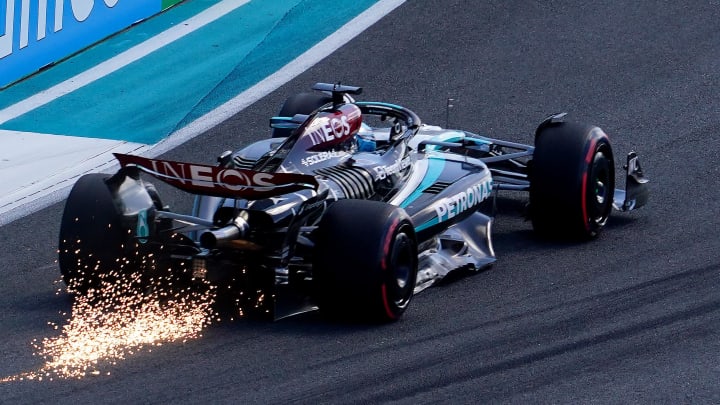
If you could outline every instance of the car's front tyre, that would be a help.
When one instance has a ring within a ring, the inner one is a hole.
[[[543,124],[537,131],[530,175],[530,214],[534,230],[541,235],[567,239],[588,239],[597,236],[606,223],[611,212],[615,185],[615,176],[613,155],[608,136],[598,127],[565,122]]]

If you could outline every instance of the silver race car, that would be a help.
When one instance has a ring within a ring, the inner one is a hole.
[[[73,292],[85,295],[106,280],[133,273],[132,282],[146,287],[160,280],[176,286],[211,285],[236,305],[262,309],[277,318],[316,307],[330,316],[377,321],[394,321],[404,313],[414,294],[458,269],[480,270],[495,262],[491,231],[496,196],[504,190],[529,192],[529,217],[536,233],[552,238],[590,240],[599,234],[613,209],[627,211],[642,207],[648,199],[647,181],[634,151],[625,158],[625,190],[616,190],[614,154],[607,135],[599,127],[566,122],[562,113],[549,116],[538,125],[533,146],[495,139],[468,132],[427,125],[409,108],[382,102],[356,101],[353,97],[362,93],[359,87],[319,83],[312,88],[317,91],[289,97],[276,117],[271,118],[272,136],[233,152],[222,153],[216,165],[180,162],[116,154],[122,168],[114,175],[90,174],[78,179],[67,200],[60,230],[59,265],[65,281]],[[164,205],[148,175],[196,196],[193,211],[188,214],[175,213]]]

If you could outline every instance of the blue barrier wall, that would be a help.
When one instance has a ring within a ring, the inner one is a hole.
[[[92,44],[126,28],[136,22],[151,16],[180,0],[0,0],[0,89],[35,72],[43,67],[73,54]]]

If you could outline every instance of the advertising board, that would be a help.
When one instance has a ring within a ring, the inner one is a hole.
[[[0,0],[0,89],[48,65],[63,59],[105,38],[182,1],[183,0]]]

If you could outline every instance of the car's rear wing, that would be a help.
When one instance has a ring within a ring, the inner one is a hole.
[[[136,169],[149,174],[181,190],[195,194],[231,198],[237,198],[253,200],[268,198],[305,189],[318,190],[318,182],[313,176],[293,173],[269,173],[256,171],[165,160],[151,159],[138,156],[114,153],[123,169]]]

